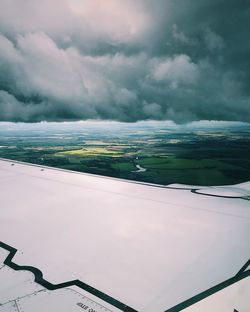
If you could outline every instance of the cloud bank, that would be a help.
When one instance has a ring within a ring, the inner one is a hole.
[[[179,0],[135,0],[48,0],[38,1],[0,0],[0,121],[22,121],[27,122],[95,119],[112,120],[131,122],[150,119],[161,120],[172,120],[178,123],[200,120],[230,120],[250,122],[250,44],[248,31],[250,24],[250,8],[246,1],[222,0],[183,1]]]

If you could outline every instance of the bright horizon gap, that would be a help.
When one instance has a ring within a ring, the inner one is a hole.
[[[196,125],[217,125],[215,126],[221,125],[230,126],[230,125],[234,126],[239,125],[249,125],[250,127],[250,122],[236,121],[213,120],[206,120],[192,121],[185,123],[175,123],[174,121],[170,120],[141,120],[134,122],[127,122],[111,120],[88,119],[88,120],[66,121],[45,121],[47,120],[36,122],[22,122],[4,121],[0,121],[0,125],[43,125],[47,124],[50,125],[62,125],[85,124],[120,124],[124,125],[149,124],[167,124],[168,126],[173,125],[171,126],[182,127]]]

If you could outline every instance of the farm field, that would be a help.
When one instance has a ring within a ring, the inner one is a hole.
[[[2,123],[0,127],[0,157],[27,162],[66,169],[126,179],[162,184],[178,183],[204,185],[220,185],[240,183],[250,180],[250,125],[244,125],[231,127],[219,127],[203,128],[202,126],[194,127],[169,126],[164,123],[145,123],[139,124],[126,124],[116,123],[110,128],[104,123],[97,123],[90,126],[85,123],[47,124],[46,127],[41,124],[27,125],[23,124],[17,125]]]

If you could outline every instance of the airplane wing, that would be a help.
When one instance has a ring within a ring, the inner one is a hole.
[[[177,311],[250,312],[250,307],[250,183],[220,187],[206,187],[179,185],[162,186],[74,172],[0,159],[0,312],[55,312],[70,312],[139,311],[148,312]]]

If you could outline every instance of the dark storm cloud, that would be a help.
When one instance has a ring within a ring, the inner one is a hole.
[[[250,39],[249,35],[250,19],[250,5],[248,0],[184,0],[136,0],[48,0],[38,1],[0,0],[0,121],[24,121],[28,122],[46,120],[110,119],[130,122],[139,120],[154,119],[162,120],[169,119],[180,123],[199,119],[250,121]]]

